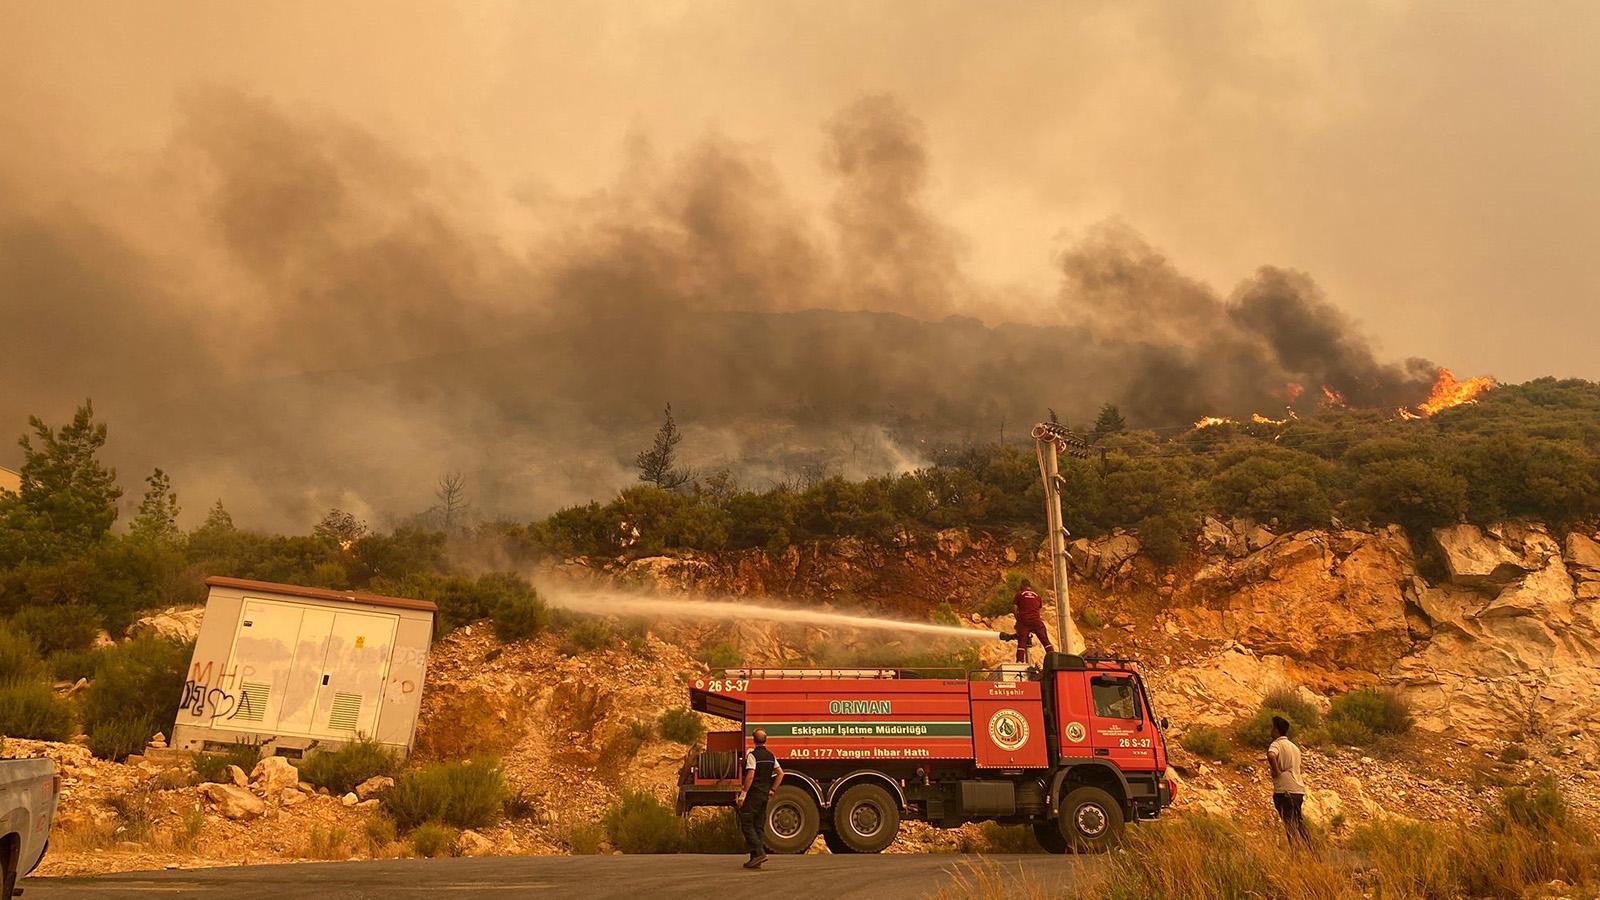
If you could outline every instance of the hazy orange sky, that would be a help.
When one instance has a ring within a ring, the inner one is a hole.
[[[762,148],[796,197],[819,209],[826,205],[822,125],[863,92],[890,92],[926,124],[931,162],[930,208],[964,236],[967,270],[990,285],[1028,287],[1017,296],[1050,297],[1059,278],[1055,254],[1090,225],[1113,216],[1135,227],[1185,269],[1224,291],[1264,262],[1308,271],[1389,356],[1422,355],[1462,370],[1516,380],[1547,374],[1600,378],[1600,281],[1593,254],[1600,237],[1600,3],[1297,3],[737,2],[108,2],[3,0],[0,20],[0,186],[34,204],[67,203],[94,212],[103,185],[138,177],[172,137],[184,98],[218,85],[271,100],[299,114],[346,119],[499,199],[485,229],[513,233],[550,197],[571,197],[609,185],[630,153],[673,155],[710,131]]]

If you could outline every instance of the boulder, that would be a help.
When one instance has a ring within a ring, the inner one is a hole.
[[[360,801],[358,797],[355,793],[351,792],[346,794],[341,798],[341,802],[344,806],[351,807],[356,806]]]
[[[1452,582],[1457,584],[1488,587],[1503,586],[1521,577],[1534,568],[1525,557],[1476,525],[1459,524],[1433,530],[1433,538],[1443,557]]]
[[[192,642],[198,637],[205,610],[201,608],[184,609],[170,608],[161,612],[137,620],[126,630],[126,637],[133,638],[149,635]]]
[[[200,786],[201,793],[215,805],[218,813],[229,820],[247,820],[262,815],[266,810],[266,805],[261,799],[244,788],[231,784],[206,783]]]
[[[494,843],[476,831],[469,829],[464,829],[457,837],[452,848],[454,855],[466,857],[485,856],[490,855],[494,849]]]
[[[242,788],[248,788],[249,784],[249,780],[247,775],[240,766],[230,764],[227,768],[227,772],[230,782]]]
[[[250,782],[264,796],[279,796],[285,788],[297,788],[300,780],[298,771],[286,758],[274,755],[262,758],[255,766],[250,775]]]
[[[1600,543],[1587,536],[1577,532],[1568,533],[1565,546],[1565,558],[1576,569],[1600,573]]]
[[[279,797],[280,803],[284,806],[293,806],[305,801],[308,796],[296,788],[284,788]]]
[[[394,786],[395,782],[393,778],[385,776],[374,776],[357,785],[354,791],[358,798],[363,801],[380,796]]]

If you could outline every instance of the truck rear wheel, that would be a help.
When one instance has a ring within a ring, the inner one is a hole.
[[[850,854],[856,852],[848,846],[837,833],[830,828],[822,830],[822,834],[826,846],[831,853],[837,855]]]
[[[794,854],[804,853],[810,847],[818,833],[820,825],[820,811],[815,801],[804,789],[792,786],[780,786],[768,802],[763,838],[766,847],[777,853]]]
[[[1058,822],[1052,821],[1034,823],[1032,828],[1040,847],[1048,853],[1065,854],[1069,848],[1068,843],[1062,832]]]
[[[900,816],[898,806],[887,790],[875,784],[857,784],[847,789],[833,808],[833,829],[839,838],[850,850],[860,853],[879,853],[891,845],[897,837]]]
[[[1097,787],[1083,786],[1071,790],[1062,801],[1059,812],[1058,829],[1068,848],[1078,852],[1099,853],[1110,849],[1120,844],[1124,823],[1123,808],[1111,794]]]

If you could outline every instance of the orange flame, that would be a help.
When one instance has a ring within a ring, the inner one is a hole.
[[[1284,419],[1273,419],[1257,413],[1251,414],[1251,422],[1260,425],[1283,426],[1288,424],[1291,420],[1297,418],[1291,409]]]
[[[1321,389],[1323,395],[1328,406],[1342,408],[1347,405],[1341,393],[1338,391],[1327,386],[1322,386]]]
[[[1485,392],[1497,386],[1497,382],[1491,377],[1487,376],[1472,378],[1464,382],[1458,381],[1452,372],[1446,368],[1440,368],[1437,380],[1428,399],[1417,407],[1426,416],[1432,416],[1444,410],[1468,403],[1476,402],[1476,398]]]
[[[1294,382],[1289,382],[1285,387],[1284,391],[1287,402],[1291,404],[1297,401],[1304,392],[1305,388],[1302,384]]]
[[[1424,417],[1404,407],[1400,407],[1397,411],[1398,419],[1409,421],[1418,420]]]
[[[1227,424],[1237,424],[1234,419],[1226,417],[1207,416],[1196,421],[1193,428],[1197,430]]]

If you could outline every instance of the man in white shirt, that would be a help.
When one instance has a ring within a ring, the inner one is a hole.
[[[1303,818],[1302,808],[1306,790],[1301,771],[1302,750],[1289,739],[1290,723],[1281,716],[1274,716],[1272,722],[1272,740],[1267,751],[1267,759],[1273,782],[1273,803],[1284,824],[1291,848],[1298,842],[1310,849],[1311,839]]]

